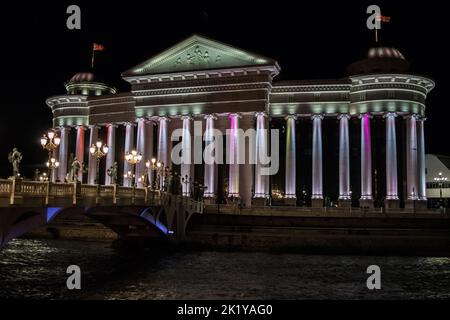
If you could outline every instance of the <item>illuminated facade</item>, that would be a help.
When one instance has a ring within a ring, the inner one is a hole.
[[[426,95],[435,86],[431,79],[408,73],[409,64],[398,50],[390,48],[371,48],[367,58],[350,65],[348,77],[334,80],[275,81],[281,69],[276,61],[195,35],[152,58],[123,73],[122,77],[132,86],[130,92],[118,93],[111,87],[95,82],[92,73],[78,74],[66,84],[67,94],[47,98],[47,105],[52,109],[54,126],[60,129],[61,138],[59,180],[64,180],[71,153],[87,164],[87,172],[80,178],[85,183],[93,184],[96,176],[95,161],[88,156],[88,147],[99,138],[111,148],[102,167],[102,182],[109,183],[109,177],[104,172],[117,160],[122,174],[130,169],[123,156],[134,147],[142,154],[145,161],[154,157],[181,173],[206,184],[205,197],[211,202],[223,203],[231,197],[240,199],[245,206],[268,205],[291,205],[320,207],[324,205],[406,207],[426,203],[424,127]],[[273,142],[260,131],[280,129],[279,148],[280,170],[273,176],[261,175],[262,164],[191,164],[173,165],[170,157],[173,144],[169,139],[176,128],[183,128],[182,142],[184,146],[193,144],[193,121],[201,121],[203,129],[207,128],[203,149],[210,143],[209,130],[216,129],[224,133],[229,130],[231,138],[228,147],[232,155],[237,157],[240,141],[233,138],[237,129],[256,129],[256,145],[245,147],[269,150]],[[136,168],[137,177],[146,172],[144,160]]]

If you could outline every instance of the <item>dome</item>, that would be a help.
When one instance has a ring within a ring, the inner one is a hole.
[[[375,48],[370,48],[368,52],[368,57],[369,59],[380,58],[390,58],[406,60],[399,50],[394,48],[384,47],[377,47]]]
[[[92,82],[94,79],[94,74],[90,72],[81,72],[77,73],[68,81],[72,83],[77,82],[77,83],[84,82]]]
[[[97,96],[105,94],[114,94],[117,92],[114,88],[107,85],[91,72],[79,72],[72,76],[69,81],[65,85],[68,94],[84,95],[93,96]]]
[[[405,72],[409,70],[409,63],[398,49],[389,47],[373,47],[368,50],[367,54],[367,58],[355,62],[348,67],[348,71],[350,75],[362,74],[381,73],[390,73],[394,72],[396,73],[401,72],[399,73]]]

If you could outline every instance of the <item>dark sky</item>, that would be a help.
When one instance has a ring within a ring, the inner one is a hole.
[[[44,102],[48,96],[64,93],[64,84],[74,73],[89,69],[92,42],[102,43],[107,50],[98,55],[96,72],[100,73],[121,91],[128,90],[127,84],[120,79],[120,73],[194,33],[204,35],[238,47],[276,59],[282,68],[280,79],[340,78],[346,75],[346,65],[366,55],[368,48],[374,44],[372,31],[366,29],[366,7],[371,4],[379,4],[384,15],[391,16],[391,22],[383,25],[380,36],[381,44],[398,48],[411,63],[413,72],[431,77],[438,84],[429,96],[427,105],[426,140],[427,153],[450,154],[448,93],[450,88],[446,73],[449,68],[445,42],[449,30],[446,6],[443,1],[427,2],[405,1],[272,1],[238,2],[222,0],[205,2],[197,1],[127,1],[69,1],[34,1],[28,4],[18,1],[2,3],[0,27],[2,59],[1,125],[0,176],[10,175],[7,154],[14,145],[24,152],[24,166],[43,163],[47,156],[38,143],[43,132],[51,126],[51,112]],[[71,4],[79,4],[82,12],[82,30],[76,31],[66,29],[66,7]]]

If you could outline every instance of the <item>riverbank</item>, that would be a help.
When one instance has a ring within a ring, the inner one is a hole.
[[[385,255],[438,256],[450,256],[450,220],[446,215],[434,214],[422,214],[408,215],[404,213],[387,215],[354,213],[353,215],[344,215],[337,213],[304,214],[300,215],[284,214],[258,214],[254,212],[228,213],[210,213],[193,216],[188,227],[185,240],[180,245],[191,247],[199,247],[217,250],[239,250],[307,253]],[[27,238],[45,238],[113,242],[119,240],[118,235],[101,224],[85,216],[76,216],[56,218],[52,223],[34,230],[26,235]]]

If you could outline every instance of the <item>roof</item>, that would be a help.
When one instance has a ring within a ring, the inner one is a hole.
[[[155,74],[174,73],[198,70],[221,69],[236,67],[274,65],[278,67],[277,61],[261,55],[252,53],[227,44],[198,35],[192,35],[192,36],[178,43],[166,50],[122,73],[123,78],[129,77]]]

